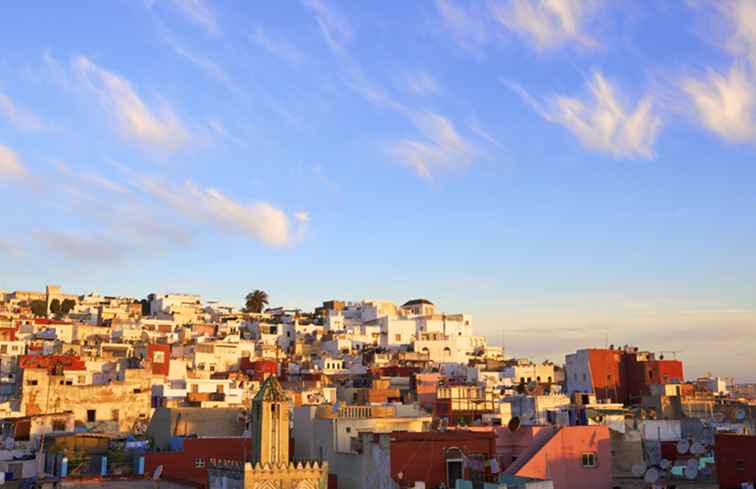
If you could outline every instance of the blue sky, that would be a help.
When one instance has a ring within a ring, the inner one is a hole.
[[[0,202],[4,210],[0,239],[0,289],[39,289],[46,283],[62,283],[66,290],[142,296],[154,291],[185,291],[238,304],[249,289],[265,288],[274,303],[311,308],[326,299],[430,297],[445,311],[473,313],[478,331],[513,355],[556,359],[579,347],[632,343],[655,350],[680,350],[690,376],[711,372],[756,382],[755,237],[756,119],[756,4],[753,0],[636,2],[579,1],[399,2],[206,2],[199,0],[3,5],[0,25]]]

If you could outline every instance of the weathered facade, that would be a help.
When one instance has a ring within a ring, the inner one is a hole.
[[[150,406],[151,393],[149,373],[140,369],[129,369],[124,371],[124,380],[102,385],[68,385],[63,372],[51,372],[43,368],[24,368],[21,409],[25,416],[38,414],[60,412],[65,410],[73,412],[76,424],[92,428],[107,428],[112,431],[133,432],[142,432],[150,418],[152,410]]]

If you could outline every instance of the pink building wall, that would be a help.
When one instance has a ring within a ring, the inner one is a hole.
[[[569,426],[561,428],[538,449],[530,450],[522,455],[528,460],[519,460],[506,471],[512,475],[553,480],[555,489],[570,489],[578,487],[582,489],[610,489],[612,481],[612,460],[609,430],[604,424],[594,426]],[[582,456],[586,452],[596,453],[597,465],[594,469],[583,467]]]

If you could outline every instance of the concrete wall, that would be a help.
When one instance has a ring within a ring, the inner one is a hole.
[[[131,431],[135,424],[147,422],[152,414],[150,380],[145,371],[131,372],[127,371],[126,380],[122,382],[114,382],[104,385],[65,385],[64,376],[51,376],[46,369],[24,369],[21,408],[25,415],[59,412],[66,410],[73,410],[75,423],[93,427],[102,422],[113,422],[119,431]],[[88,421],[88,411],[95,411],[95,422]]]

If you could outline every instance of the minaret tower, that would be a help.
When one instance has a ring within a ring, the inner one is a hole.
[[[270,376],[265,381],[252,401],[250,426],[250,431],[252,439],[251,462],[254,467],[258,464],[265,465],[269,464],[273,466],[288,465],[289,461],[289,416],[288,401],[283,389],[275,376]]]

